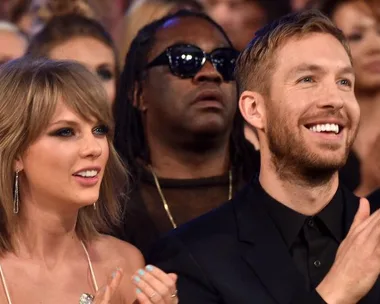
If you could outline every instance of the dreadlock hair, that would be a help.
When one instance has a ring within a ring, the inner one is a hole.
[[[131,183],[132,187],[138,178],[140,162],[137,159],[150,163],[149,148],[145,136],[142,120],[142,116],[139,110],[138,101],[142,91],[142,81],[145,75],[145,68],[148,63],[148,56],[155,42],[156,32],[168,21],[173,19],[190,17],[199,18],[205,20],[217,28],[224,36],[228,43],[232,46],[231,42],[222,28],[222,27],[205,14],[186,10],[181,10],[173,14],[168,15],[143,27],[138,33],[132,42],[126,57],[124,68],[121,74],[119,87],[114,105],[115,133],[114,143],[117,150],[123,159],[132,177]],[[243,169],[243,177],[246,181],[251,177],[253,173],[258,171],[257,165],[253,158],[255,151],[252,145],[245,139],[244,132],[244,121],[238,109],[233,124],[233,129],[231,133],[231,142],[230,146],[231,163],[235,170]]]

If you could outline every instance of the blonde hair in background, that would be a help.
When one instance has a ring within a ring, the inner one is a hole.
[[[146,25],[150,23],[163,17],[171,12],[178,5],[174,2],[169,2],[157,0],[135,0],[135,1],[128,10],[124,17],[123,24],[123,28],[121,31],[121,36],[119,40],[121,44],[119,47],[120,55],[120,65],[123,66],[124,64],[125,57],[129,50],[132,41],[140,30]]]
[[[256,91],[265,95],[269,94],[271,76],[276,65],[276,51],[289,40],[294,38],[298,39],[314,33],[325,33],[334,36],[342,45],[345,49],[352,63],[352,57],[348,43],[342,32],[334,25],[330,19],[317,10],[311,10],[300,13],[288,15],[266,26],[257,32],[254,38],[244,51],[240,55],[236,63],[235,73],[236,79],[240,93],[246,90]]]
[[[17,231],[19,216],[13,213],[13,192],[15,172],[14,163],[16,158],[24,153],[30,144],[36,140],[47,126],[53,116],[58,102],[62,101],[82,118],[87,119],[95,119],[109,127],[110,131],[107,137],[110,151],[109,158],[100,189],[99,199],[96,203],[96,210],[91,206],[80,208],[76,227],[76,231],[80,239],[84,241],[89,241],[98,234],[98,231],[108,232],[112,226],[118,222],[120,214],[118,199],[122,191],[126,189],[127,173],[121,161],[112,144],[114,130],[111,110],[104,89],[95,76],[80,64],[67,61],[63,62],[44,59],[34,60],[26,57],[6,63],[0,67],[0,207],[0,255],[15,250],[15,243],[14,236]],[[22,212],[22,201],[20,201],[20,212]]]

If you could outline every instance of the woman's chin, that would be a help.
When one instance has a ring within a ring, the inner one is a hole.
[[[74,203],[80,208],[91,207],[97,208],[96,207],[99,196],[97,195],[98,196],[88,197],[87,197],[82,200],[78,200]]]

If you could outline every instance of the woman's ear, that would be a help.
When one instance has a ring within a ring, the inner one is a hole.
[[[14,159],[14,164],[13,166],[14,172],[19,172],[23,170],[24,169],[23,164],[23,162],[21,156],[17,156],[15,160]]]

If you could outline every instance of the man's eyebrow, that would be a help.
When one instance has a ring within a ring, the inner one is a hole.
[[[316,64],[310,64],[304,63],[294,67],[287,73],[287,77],[289,77],[305,72],[324,72],[325,70],[326,69],[321,66]],[[352,66],[350,64],[339,69],[339,74],[354,74],[354,70]]]
[[[355,75],[354,68],[351,66],[346,66],[344,67],[339,69],[339,73],[342,74],[350,74]]]
[[[303,63],[301,64],[296,66],[291,69],[287,74],[287,76],[292,76],[300,73],[307,72],[320,72],[324,71],[324,68],[316,64],[313,64]]]

